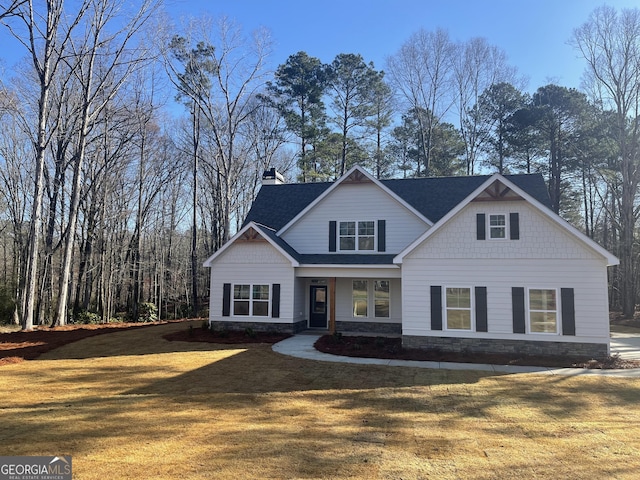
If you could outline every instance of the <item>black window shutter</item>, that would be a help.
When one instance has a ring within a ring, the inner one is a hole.
[[[385,252],[386,250],[386,221],[384,220],[378,220],[378,252]]]
[[[442,286],[430,286],[431,304],[431,330],[442,330]]]
[[[513,333],[526,333],[525,324],[525,300],[524,287],[512,287],[512,301],[513,323]]]
[[[484,240],[486,239],[486,235],[485,231],[486,225],[485,214],[480,213],[478,214],[477,215],[477,240]]]
[[[231,284],[226,282],[223,286],[223,295],[222,312],[222,316],[230,316],[231,294]]]
[[[516,211],[515,213],[510,213],[510,239],[513,240],[519,240],[519,215]]]
[[[272,284],[272,299],[271,314],[272,318],[280,318],[280,284]]]
[[[561,293],[562,326],[562,334],[575,336],[575,319],[574,296],[574,288],[562,288]]]
[[[488,332],[487,297],[487,287],[475,287],[475,303],[476,325],[476,331],[481,332]]]
[[[329,251],[332,252],[336,252],[336,244],[337,228],[336,221],[330,221],[329,224]]]

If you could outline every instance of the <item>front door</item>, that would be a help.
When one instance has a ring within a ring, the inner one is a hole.
[[[322,328],[326,329],[328,327],[327,320],[327,286],[320,286],[314,285],[310,287],[310,313],[309,328]]]

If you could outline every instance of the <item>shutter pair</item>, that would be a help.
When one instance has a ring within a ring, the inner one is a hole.
[[[272,318],[280,318],[280,284],[273,284],[272,287],[271,314]],[[226,317],[230,316],[231,304],[231,284],[226,282],[223,286],[223,292],[222,315]]]
[[[480,332],[488,332],[487,302],[487,287],[475,287],[474,291],[475,299],[475,331]],[[431,286],[430,294],[431,298],[431,330],[443,330],[443,325],[442,286]]]
[[[377,225],[378,226],[377,233],[377,252],[386,252],[386,220],[378,220]],[[337,221],[329,221],[329,252],[337,252]]]
[[[509,214],[509,235],[510,240],[519,240],[519,214],[516,212]],[[486,240],[486,214],[482,213],[477,213],[477,240]]]
[[[562,334],[565,335],[575,336],[575,319],[574,292],[574,288],[561,288],[561,310]],[[513,324],[513,333],[526,333],[526,328],[525,291],[524,287],[512,287],[512,302]]]

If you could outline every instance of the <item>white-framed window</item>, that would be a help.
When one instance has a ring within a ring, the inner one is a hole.
[[[233,316],[259,316],[264,317],[269,316],[270,285],[266,284],[237,284],[233,286]]]
[[[448,330],[473,330],[473,313],[472,306],[473,302],[472,293],[473,290],[469,287],[445,287],[444,292],[445,328]]]
[[[507,228],[508,216],[505,214],[489,214],[487,216],[489,239],[507,239]]]
[[[339,251],[375,251],[375,221],[345,221],[339,223]]]
[[[352,299],[353,317],[361,318],[363,317],[386,318],[390,318],[390,280],[373,280],[357,279],[352,281]]]
[[[536,288],[528,288],[528,311],[529,333],[558,333],[558,293],[557,289]]]
[[[353,280],[352,285],[352,297],[353,313],[353,317],[368,317],[368,280]]]
[[[390,318],[390,280],[374,280],[374,314],[376,318]]]

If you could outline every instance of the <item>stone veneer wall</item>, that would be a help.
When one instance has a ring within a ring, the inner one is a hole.
[[[210,321],[211,328],[215,330],[233,330],[244,331],[245,329],[250,328],[257,332],[265,332],[269,331],[281,333],[290,333],[295,334],[307,329],[307,321],[303,320],[295,323],[273,323],[251,322],[218,321]]]
[[[364,333],[373,334],[402,334],[402,325],[398,323],[361,322],[343,321],[336,321],[336,330],[339,332]]]
[[[608,357],[608,348],[607,344],[589,343],[549,342],[522,340],[474,339],[464,338],[413,336],[403,335],[402,340],[403,346],[407,348],[432,349],[449,352],[496,353],[514,353],[526,355],[555,355],[599,358]]]

